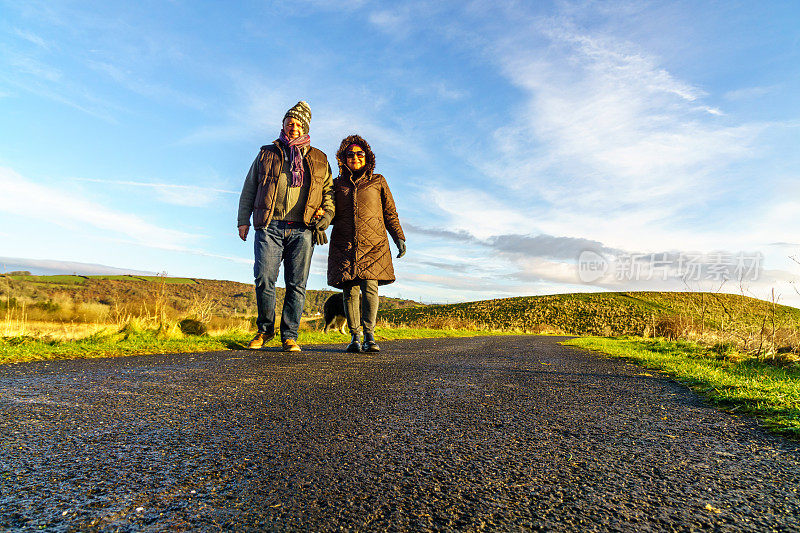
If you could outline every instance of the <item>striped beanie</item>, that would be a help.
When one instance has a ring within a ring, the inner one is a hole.
[[[304,127],[304,133],[308,134],[310,127],[311,113],[309,105],[305,101],[301,101],[288,110],[284,116],[283,121],[288,117],[294,118],[300,121]]]

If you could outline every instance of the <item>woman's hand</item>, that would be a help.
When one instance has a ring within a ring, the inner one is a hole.
[[[399,239],[395,241],[395,243],[398,249],[399,254],[395,257],[400,258],[404,256],[406,252],[406,245],[404,240],[400,239]]]

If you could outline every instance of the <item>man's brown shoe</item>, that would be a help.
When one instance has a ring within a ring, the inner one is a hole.
[[[282,346],[284,352],[300,352],[301,348],[294,339],[287,339],[283,341]]]
[[[264,333],[259,333],[249,342],[248,347],[250,349],[258,349],[262,347],[266,343],[269,341],[268,335]]]

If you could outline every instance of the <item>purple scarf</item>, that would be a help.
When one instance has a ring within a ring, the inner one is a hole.
[[[291,161],[291,170],[292,176],[291,187],[300,187],[303,183],[304,173],[303,158],[300,148],[310,145],[310,136],[306,134],[292,140],[288,139],[282,128],[280,133],[279,140],[290,147]]]

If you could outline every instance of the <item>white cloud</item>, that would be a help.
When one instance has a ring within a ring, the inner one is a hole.
[[[375,11],[369,14],[368,21],[382,31],[388,34],[399,38],[407,35],[410,31],[411,26],[409,18],[409,7],[404,8],[388,9]]]
[[[550,182],[548,201],[565,205],[598,206],[596,194],[590,194],[589,201],[582,201],[587,193],[602,191],[606,200],[635,202],[659,200],[698,191],[712,179],[710,171],[722,169],[735,159],[750,156],[750,146],[760,127],[756,125],[726,126],[703,117],[722,114],[720,110],[697,104],[705,92],[676,78],[632,45],[607,37],[582,35],[566,25],[553,27],[542,26],[542,32],[551,39],[551,46],[545,49],[522,49],[514,54],[507,53],[520,43],[508,42],[499,44],[500,67],[511,82],[528,92],[528,100],[521,112],[521,120],[511,131],[500,130],[497,139],[513,139],[498,146],[502,156],[511,159],[526,153],[524,146],[537,146],[532,162],[523,156],[520,186],[541,182],[553,173],[582,177],[563,186]],[[499,179],[498,170],[490,173]]]
[[[522,227],[525,233],[534,232],[536,223],[530,216],[516,207],[512,207],[507,203],[479,189],[468,189],[454,190],[431,186],[423,186],[420,201],[432,202],[438,210],[449,216],[450,221],[446,228],[458,231],[464,231],[473,236],[482,239],[497,235],[515,233],[519,232]]]
[[[49,50],[50,46],[45,40],[35,33],[17,28],[15,28],[14,33],[19,37],[41,48]]]
[[[727,92],[722,96],[727,100],[731,101],[748,100],[758,98],[765,96],[776,91],[779,86],[760,86],[748,87],[732,90]]]
[[[69,76],[65,76],[59,69],[29,56],[10,53],[5,55],[9,69],[0,69],[0,81],[24,91],[68,106],[87,114],[110,123],[117,123],[110,110],[120,111],[119,107],[95,97],[85,90],[74,83]]]
[[[317,94],[317,98],[312,99],[303,95],[308,94],[300,87],[290,91],[291,83],[275,88],[275,83],[267,79],[253,80],[252,73],[246,77],[241,72],[230,74],[237,96],[231,105],[229,113],[218,124],[203,126],[179,140],[177,144],[209,143],[257,139],[264,144],[272,142],[279,134],[284,113],[301,98],[306,98],[312,109],[311,134],[312,145],[322,149],[327,153],[333,172],[337,173],[335,153],[342,139],[350,133],[360,133],[378,154],[402,154],[402,158],[412,158],[421,162],[429,161],[431,156],[415,133],[413,125],[394,115],[390,115],[388,120],[383,118],[380,94],[362,94],[365,104],[357,110],[345,110],[340,102],[350,98],[351,87],[337,89]],[[242,84],[236,80],[249,79],[248,84]]]
[[[5,257],[0,257],[0,268],[6,271],[13,270],[26,270],[42,275],[61,273],[67,274],[76,273],[83,275],[118,274],[141,275],[157,275],[157,272],[147,271],[143,271],[113,267],[105,265],[90,263],[37,259]]]
[[[29,180],[8,168],[0,167],[0,189],[3,193],[0,197],[0,210],[25,218],[34,218],[47,221],[56,225],[70,227],[89,227],[112,234],[126,236],[138,244],[150,247],[177,250],[185,250],[186,244],[196,240],[198,236],[152,224],[135,215],[114,211],[103,205],[84,199],[67,190],[51,185],[40,185]]]
[[[126,71],[108,62],[90,60],[86,64],[91,68],[105,74],[121,86],[135,93],[148,97],[172,102],[199,110],[206,108],[206,102],[201,98],[179,91],[160,83],[149,82],[126,69]]]
[[[105,180],[85,178],[72,178],[76,181],[81,181],[129,187],[150,188],[157,192],[161,201],[175,205],[195,207],[203,207],[211,204],[217,200],[221,194],[232,195],[239,195],[241,191],[236,191],[209,187],[163,183],[142,182],[118,180]]]
[[[20,54],[7,52],[6,54],[8,63],[11,67],[16,69],[18,72],[31,75],[49,82],[56,82],[62,79],[63,75],[59,69],[51,65],[42,62],[31,56]]]
[[[271,142],[279,133],[283,116],[287,109],[296,103],[297,99],[294,93],[278,88],[264,80],[251,80],[252,73],[230,71],[228,74],[235,89],[235,104],[229,107],[221,123],[203,126],[190,133],[180,140],[178,144],[210,143],[268,137]],[[248,79],[252,82],[245,84],[234,80]]]

